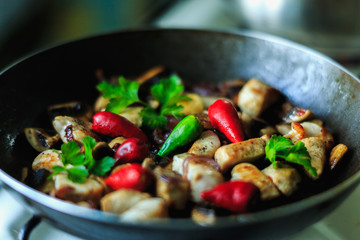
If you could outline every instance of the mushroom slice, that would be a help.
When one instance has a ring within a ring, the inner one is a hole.
[[[100,160],[105,157],[108,156],[112,157],[114,154],[114,152],[106,142],[98,142],[95,146],[92,151],[93,158],[96,160]]]
[[[305,138],[301,140],[300,141],[304,143],[311,158],[311,165],[315,168],[317,173],[317,177],[315,177],[306,172],[307,175],[315,180],[318,179],[323,172],[324,170],[326,159],[326,146],[323,140],[317,137],[311,137],[309,138]]]
[[[348,151],[348,147],[346,145],[342,144],[338,144],[331,150],[330,155],[329,161],[331,170],[335,169],[334,168],[347,152]]]
[[[208,112],[206,111],[201,112],[203,113],[195,114],[196,117],[198,117],[203,128],[204,129],[214,129],[214,127],[211,123],[208,115]]]
[[[190,194],[190,186],[189,181],[185,180],[181,176],[176,174],[172,171],[164,169],[158,166],[154,171],[156,178],[156,195],[161,198],[165,200],[166,204],[170,207],[180,210],[184,209],[189,198]]]
[[[60,150],[59,152],[52,150],[46,150],[42,152],[34,159],[34,160],[32,164],[32,170],[35,171],[41,169],[45,169],[50,172],[53,172],[52,168],[55,166],[59,166],[64,167],[60,153]]]
[[[283,194],[287,196],[289,196],[295,192],[298,188],[299,184],[301,181],[301,177],[300,175],[295,168],[285,164],[281,164],[278,168],[274,168],[272,164],[266,168],[261,171],[266,175],[271,178],[272,181],[281,192]]]
[[[232,169],[231,174],[231,180],[240,180],[252,182],[253,184],[259,188],[260,192],[260,198],[263,200],[270,200],[276,198],[280,196],[280,192],[279,191],[274,184],[271,179],[262,172],[255,166],[249,163],[242,163],[238,164]]]
[[[69,116],[80,119],[83,121],[89,121],[92,119],[93,113],[91,106],[85,103],[76,101],[71,102],[63,103],[51,106],[48,109],[48,113],[51,119],[53,119],[57,116]]]
[[[133,222],[137,222],[144,221],[156,218],[166,218],[168,215],[168,210],[166,204],[166,202],[161,198],[149,198],[143,200],[136,203],[128,210],[124,212],[123,212],[121,216],[123,221]]]
[[[66,174],[58,174],[52,177],[55,183],[55,197],[59,198],[59,199],[71,201],[76,203],[83,201],[90,201],[96,206],[98,205],[101,198],[105,191],[105,188],[102,182],[98,181],[95,177],[89,177],[85,182],[81,183],[76,183],[71,181]]]
[[[251,116],[260,116],[262,112],[279,99],[280,95],[279,91],[274,88],[267,85],[256,78],[252,78],[247,82],[239,92],[238,97],[238,105],[243,112],[245,112]]]
[[[213,158],[216,151],[221,145],[221,143],[218,136],[213,131],[209,130],[208,131],[204,131],[197,140],[196,140],[188,151],[188,152],[198,156],[203,156]]]
[[[150,194],[130,189],[122,189],[106,194],[103,198],[102,196],[100,203],[102,211],[120,214],[124,212],[129,209],[136,204],[136,203],[145,199],[151,198]]]
[[[284,118],[283,116],[283,120],[288,123],[295,122],[302,122],[306,120],[309,120],[313,118],[313,112],[312,114],[311,110],[297,107],[294,107]]]
[[[222,172],[225,172],[233,166],[239,163],[244,162],[251,162],[265,155],[266,138],[261,137],[259,138],[255,138],[240,142],[225,145],[217,149],[215,153],[215,160],[219,165]]]
[[[55,144],[59,142],[61,136],[53,131],[49,131],[41,128],[25,128],[24,131],[26,137],[31,146],[36,150],[40,152],[53,148]]]
[[[75,140],[80,142],[84,137],[89,136],[98,139],[97,135],[91,130],[92,123],[91,122],[83,121],[79,119],[67,116],[57,116],[52,122],[55,129],[60,135],[61,139],[65,143]]]

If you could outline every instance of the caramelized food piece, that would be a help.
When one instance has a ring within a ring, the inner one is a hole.
[[[215,159],[219,165],[222,172],[225,172],[233,166],[241,162],[251,162],[265,155],[265,151],[266,141],[264,138],[255,138],[240,142],[234,143],[222,146],[215,153]]]
[[[252,78],[246,83],[240,91],[238,95],[238,105],[242,111],[252,116],[260,116],[262,112],[279,99],[280,93],[275,89],[269,86],[255,78]]]
[[[151,198],[150,194],[130,189],[121,189],[107,194],[103,197],[101,199],[101,209],[106,212],[108,212],[120,214],[124,212],[134,206],[136,203],[145,199]]]
[[[79,119],[67,116],[57,116],[53,121],[53,125],[56,131],[59,133],[62,140],[65,143],[75,140],[80,142],[84,137],[89,136],[98,139],[97,135],[91,130],[91,126],[92,126],[91,122],[86,122]]]
[[[165,201],[161,198],[150,198],[143,200],[136,203],[128,210],[122,213],[121,218],[122,216],[122,220],[132,222],[136,222],[148,220],[156,218],[165,218],[168,216],[168,212],[167,207]]]
[[[313,113],[310,111],[312,110],[296,107],[292,108],[289,113],[284,117],[283,118],[284,121],[288,123],[295,122],[303,122],[307,120],[309,120],[313,118]]]
[[[331,150],[330,155],[329,161],[331,170],[332,169],[336,168],[335,167],[347,152],[348,151],[348,147],[346,145],[342,144],[338,144]]]
[[[233,168],[231,172],[231,180],[240,180],[252,182],[255,186],[259,188],[260,192],[260,198],[263,200],[270,200],[276,198],[280,196],[280,193],[270,178],[268,177],[255,166],[249,163],[240,163]]]
[[[213,158],[216,151],[221,145],[221,143],[218,136],[212,131],[208,130],[209,131],[204,131],[197,140],[196,140],[188,151],[190,153],[199,156],[203,156]]]
[[[223,175],[219,172],[219,168],[216,162],[211,158],[195,156],[187,153],[174,156],[173,169],[176,172],[180,174],[186,179],[190,181],[191,191],[191,195],[192,199],[196,202],[201,202],[202,200],[200,196],[203,191],[208,190],[223,182],[224,180]]]
[[[310,177],[314,179],[318,179],[322,174],[324,170],[326,159],[326,146],[324,142],[320,138],[316,137],[309,137],[311,138],[307,138],[300,140],[304,143],[311,158],[311,165],[315,168],[317,173],[317,177],[314,176],[309,174],[308,174],[307,170],[306,172]]]
[[[287,196],[289,196],[295,192],[298,188],[299,184],[301,181],[301,177],[300,175],[295,168],[285,164],[281,164],[278,168],[274,168],[272,164],[266,168],[261,171],[266,175],[271,178],[272,181],[281,192],[283,194]]]
[[[74,183],[68,178],[66,174],[58,174],[52,177],[55,183],[55,197],[64,200],[68,200],[73,202],[90,201],[96,205],[98,205],[100,200],[103,195],[105,191],[105,187],[103,183],[99,181],[94,177],[90,177],[83,183]]]
[[[156,195],[161,198],[165,200],[167,206],[180,210],[184,209],[189,198],[190,194],[190,184],[188,180],[184,179],[180,176],[171,171],[164,169],[158,166],[154,171],[156,178]]]
[[[32,164],[32,168],[34,172],[35,171],[41,169],[45,169],[49,171],[49,172],[53,172],[52,167],[56,166],[60,166],[62,167],[64,166],[62,161],[61,156],[58,152],[51,150],[45,150],[37,156],[34,160]]]

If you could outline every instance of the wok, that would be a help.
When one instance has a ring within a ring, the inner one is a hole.
[[[1,87],[0,92],[0,179],[11,193],[45,221],[49,222],[58,228],[78,236],[90,239],[202,239],[234,238],[253,239],[271,239],[287,236],[316,222],[331,211],[348,196],[360,180],[359,163],[360,149],[358,145],[360,114],[358,110],[360,103],[360,82],[342,67],[330,59],[309,49],[287,41],[266,35],[248,32],[216,32],[195,30],[163,29],[152,29],[121,32],[79,40],[51,48],[28,57],[11,66],[1,73],[0,78]],[[23,129],[29,126],[40,127],[49,126],[46,111],[48,105],[74,100],[83,100],[91,103],[98,96],[95,88],[96,80],[94,75],[95,69],[102,68],[107,75],[116,75],[134,76],[158,64],[163,64],[174,70],[187,81],[192,82],[208,81],[216,83],[227,79],[256,77],[279,89],[294,103],[305,108],[311,108],[318,117],[325,119],[326,125],[334,134],[338,142],[345,143],[351,150],[347,157],[327,178],[315,183],[310,196],[301,198],[291,203],[255,213],[243,214],[232,217],[219,217],[213,226],[201,226],[188,219],[175,219],[159,220],[142,223],[125,223],[116,215],[79,207],[45,195],[19,182],[22,167],[29,166],[37,154],[25,140]]]

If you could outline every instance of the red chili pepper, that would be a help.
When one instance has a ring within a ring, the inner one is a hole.
[[[111,187],[112,189],[117,190],[122,188],[138,190],[138,191],[142,191],[144,190],[151,184],[152,176],[151,172],[140,165],[138,164],[131,164],[128,166],[126,166],[120,169],[109,176],[105,181],[105,183]]]
[[[220,99],[216,101],[211,105],[209,106],[208,111],[209,118],[211,123],[214,127],[222,132],[230,141],[234,143],[236,142],[240,142],[244,140],[244,136],[240,120],[237,112],[235,108],[229,101]]]
[[[147,141],[147,137],[142,131],[142,130],[125,118],[117,114],[110,112],[106,111],[102,111],[97,113],[93,116],[93,121],[92,128],[95,132],[112,137],[123,136],[129,138],[137,138],[145,142]]]
[[[238,180],[236,181],[225,182],[218,185],[214,188],[210,190],[202,192],[201,198],[215,205],[232,211],[237,213],[241,213],[246,212],[251,205],[254,205],[259,198],[260,194],[259,189],[255,185],[249,182]]]
[[[117,148],[114,157],[116,161],[115,165],[119,164],[120,163],[129,163],[138,161],[142,161],[149,153],[149,149],[147,144],[137,138],[130,138],[126,140]]]

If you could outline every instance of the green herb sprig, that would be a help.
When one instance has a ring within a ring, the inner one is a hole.
[[[143,124],[152,129],[158,127],[162,128],[166,125],[167,121],[165,117],[167,115],[172,115],[179,119],[185,116],[181,113],[183,106],[177,104],[178,102],[183,101],[190,100],[188,96],[183,95],[184,87],[181,82],[181,79],[175,74],[167,78],[162,79],[151,87],[150,92],[153,98],[159,102],[160,106],[157,108],[152,107],[151,105],[143,101],[138,97],[138,93],[140,85],[139,82],[127,80],[123,77],[119,77],[119,85],[113,85],[107,82],[102,82],[97,85],[97,89],[101,92],[103,97],[110,99],[110,100],[105,110],[115,113],[119,113],[124,108],[134,103],[138,103],[145,106],[139,114],[143,119]]]
[[[317,173],[315,168],[311,164],[311,158],[303,142],[298,141],[296,144],[293,144],[290,139],[288,139],[282,136],[276,135],[272,135],[270,140],[267,143],[265,149],[266,154],[266,158],[270,161],[275,168],[279,166],[277,160],[282,159],[286,161],[301,165],[305,168],[305,170],[309,172],[312,176],[317,177]]]
[[[107,156],[99,160],[94,160],[92,153],[93,149],[97,143],[94,138],[90,137],[84,137],[82,141],[84,148],[84,152],[80,152],[80,148],[79,144],[75,141],[68,142],[61,145],[61,152],[57,150],[52,150],[58,152],[61,156],[64,167],[60,166],[56,166],[52,168],[53,172],[48,178],[50,178],[55,175],[62,172],[67,172],[69,179],[74,182],[78,183],[82,183],[86,181],[87,177],[91,174],[98,176],[102,176],[112,169],[111,168],[116,161],[111,157]]]

